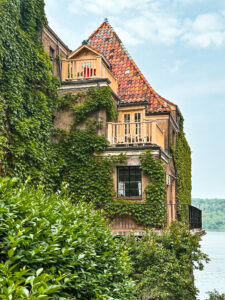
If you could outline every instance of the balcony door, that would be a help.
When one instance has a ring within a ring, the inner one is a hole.
[[[124,114],[124,133],[125,143],[135,143],[142,142],[141,129],[141,113],[133,113],[129,114]]]

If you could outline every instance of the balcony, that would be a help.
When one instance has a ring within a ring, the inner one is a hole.
[[[87,59],[62,59],[62,81],[68,81],[89,80],[103,78],[107,78],[111,81],[109,85],[113,91],[113,92],[117,94],[118,88],[118,84],[116,78],[114,77],[105,61],[99,55],[99,57]]]
[[[138,122],[120,123],[116,123],[108,122],[108,135],[107,135],[110,146],[114,147],[121,146],[149,145],[155,144],[165,149],[165,132],[160,127],[157,122],[158,121],[153,121],[149,120],[149,121]]]

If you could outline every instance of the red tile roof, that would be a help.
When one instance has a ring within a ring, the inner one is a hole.
[[[170,104],[175,105],[169,101],[157,94],[148,82],[139,69],[125,48],[123,44],[116,33],[112,27],[108,22],[104,22],[91,35],[88,40],[88,44],[103,54],[106,59],[111,63],[112,67],[112,73],[118,80],[119,87],[118,88],[118,96],[127,103],[147,102],[150,104],[148,108],[149,112],[163,112],[170,111]]]

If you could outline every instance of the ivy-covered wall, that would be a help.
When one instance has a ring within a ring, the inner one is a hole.
[[[179,127],[179,132],[177,137],[175,150],[172,146],[172,156],[174,159],[177,175],[177,204],[191,204],[191,192],[192,188],[191,173],[191,150],[185,136],[183,124],[184,124],[184,120],[182,115],[179,111],[179,120],[180,118]],[[182,221],[183,217],[187,215],[187,210],[182,209],[182,205],[178,206],[178,215]]]
[[[2,176],[15,176],[24,181],[30,174],[34,183],[46,184],[52,188],[51,176],[57,171],[55,168],[55,157],[52,151],[51,141],[51,137],[53,133],[52,114],[52,110],[57,102],[57,90],[59,83],[57,79],[51,75],[51,64],[48,56],[44,51],[40,39],[43,26],[46,22],[44,11],[44,0],[37,1],[31,0],[27,1],[17,0],[0,0],[0,96],[1,102],[0,113],[1,117],[0,128],[1,135],[0,146],[0,158],[2,166]]]

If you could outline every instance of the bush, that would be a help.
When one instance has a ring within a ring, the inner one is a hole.
[[[225,300],[225,294],[219,294],[218,291],[214,290],[213,292],[208,292],[209,296],[208,300]]]
[[[195,300],[198,292],[194,285],[194,279],[192,275],[193,271],[193,268],[199,269],[203,269],[203,261],[207,260],[207,256],[200,251],[200,237],[197,235],[192,235],[187,229],[187,228],[179,223],[173,223],[170,228],[162,232],[162,236],[153,230],[139,240],[135,236],[131,236],[125,239],[125,245],[128,247],[133,267],[130,274],[133,280],[135,280],[137,284],[136,289],[136,295],[137,299],[178,300],[188,299],[189,300]]]
[[[131,291],[134,285],[128,278],[129,264],[127,256],[121,245],[117,244],[106,227],[104,219],[95,213],[90,204],[80,204],[72,205],[65,189],[58,193],[46,196],[41,187],[35,189],[29,188],[9,179],[0,179],[0,260],[2,261],[0,279],[4,284],[0,289],[0,294],[7,295],[7,289],[14,285],[16,294],[23,287],[26,294],[35,292],[30,282],[26,283],[27,277],[40,275],[37,271],[43,268],[43,277],[37,279],[44,294],[52,293],[52,284],[55,289],[51,296],[55,299],[62,297],[69,299],[133,299]],[[10,299],[21,299],[15,295]],[[10,273],[6,268],[11,268]],[[4,278],[8,278],[7,283]]]

